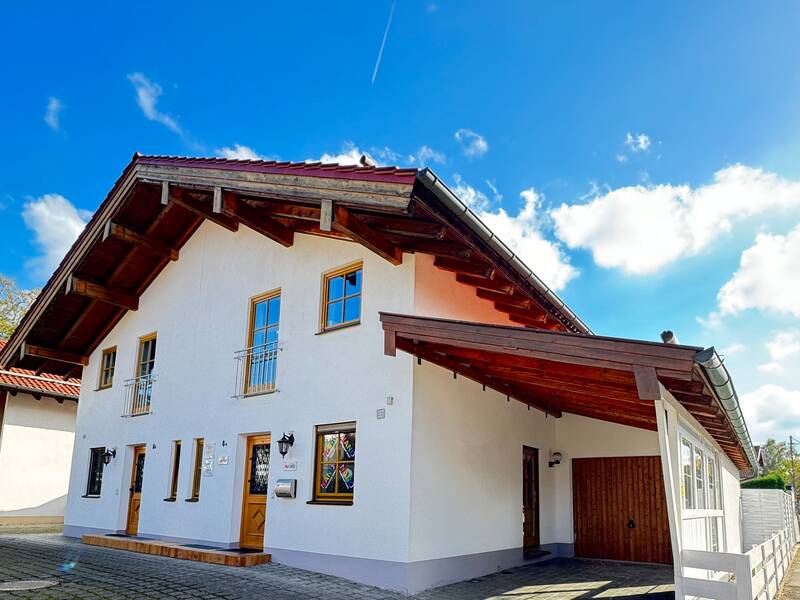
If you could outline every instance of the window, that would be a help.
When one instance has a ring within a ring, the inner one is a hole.
[[[354,476],[355,466],[356,440],[355,423],[317,426],[316,455],[316,469],[314,501],[342,502],[352,503],[355,481]]]
[[[155,360],[156,344],[156,334],[152,334],[147,336],[140,338],[139,349],[136,373],[136,377],[144,377],[148,376],[153,372]]]
[[[693,464],[693,448],[691,443],[685,439],[681,439],[681,460],[683,481],[682,485],[683,489],[684,507],[688,509],[694,508],[694,497]]]
[[[361,307],[362,275],[362,262],[325,274],[323,278],[323,300],[321,326],[322,331],[333,329],[346,325],[360,323]]]
[[[694,464],[696,488],[696,503],[695,508],[700,509],[706,509],[705,478],[705,461],[703,452],[699,448],[695,447],[694,450]]]
[[[245,387],[244,393],[254,393],[274,391],[277,361],[279,322],[281,301],[280,290],[256,298],[251,301]]]
[[[204,438],[197,438],[195,442],[194,465],[191,495],[190,500],[195,501],[199,500],[200,490],[202,469]]]
[[[170,482],[170,487],[168,499],[174,501],[177,497],[178,487],[181,450],[182,445],[180,439],[173,442],[172,468]]]
[[[103,459],[106,449],[104,446],[90,449],[90,457],[86,496],[99,496],[101,492],[103,470],[104,466]]]
[[[718,497],[718,488],[716,478],[716,467],[714,459],[712,456],[707,456],[707,467],[706,471],[708,483],[707,485],[708,489],[708,508],[714,510],[722,507]]]
[[[720,552],[720,529],[719,525],[720,517],[710,517],[710,550],[713,552]]]
[[[116,347],[106,349],[102,352],[100,378],[98,389],[106,389],[112,387],[113,381],[116,358]]]

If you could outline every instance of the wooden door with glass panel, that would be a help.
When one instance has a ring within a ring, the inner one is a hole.
[[[267,514],[267,501],[271,435],[257,435],[248,437],[245,471],[240,547],[263,550],[265,529]]]
[[[145,458],[145,446],[136,446],[134,450],[132,469],[129,504],[126,531],[127,535],[136,535],[138,532],[138,528],[141,500],[141,496]]]
[[[280,291],[277,290],[253,299],[251,303],[250,323],[247,356],[246,376],[244,394],[254,394],[275,391],[277,360],[280,308],[281,300]]]

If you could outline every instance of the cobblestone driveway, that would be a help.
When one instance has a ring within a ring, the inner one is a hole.
[[[0,535],[0,583],[15,580],[44,579],[57,581],[58,585],[37,591],[15,592],[0,592],[0,598],[29,598],[86,599],[93,598],[226,599],[263,598],[271,600],[296,599],[328,599],[359,600],[400,599],[401,595],[331,577],[274,564],[245,568],[234,568],[177,560],[83,545],[76,541],[54,534]],[[415,596],[413,600],[500,600],[572,600],[578,598],[613,598],[632,600],[637,596],[651,600],[668,600],[672,598],[672,568],[559,559],[514,569],[506,572],[440,588]]]

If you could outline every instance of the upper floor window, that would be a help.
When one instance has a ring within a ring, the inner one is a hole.
[[[277,363],[277,358],[280,310],[281,302],[280,289],[258,297],[251,301],[248,346],[246,358],[246,366],[245,393],[255,393],[273,391],[275,386],[275,379]]]
[[[143,377],[151,375],[154,369],[157,337],[155,333],[140,338],[136,377]]]
[[[323,299],[321,327],[323,331],[347,325],[359,323],[361,315],[361,301],[363,264],[360,262],[328,273],[323,276]]]
[[[100,378],[98,388],[101,389],[106,389],[112,387],[116,360],[116,347],[106,349],[102,351]]]
[[[353,499],[355,480],[355,470],[356,436],[355,423],[317,426],[315,477],[316,483],[314,497],[315,501],[341,502],[350,503]]]
[[[91,448],[86,493],[87,496],[99,496],[101,493],[103,470],[104,466],[103,459],[106,449],[105,447]]]

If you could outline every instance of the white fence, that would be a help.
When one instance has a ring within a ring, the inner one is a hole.
[[[788,530],[791,541],[796,543],[797,539],[796,521],[792,508],[792,497],[790,493],[776,489],[741,489],[743,548],[749,548],[762,543],[770,538],[782,529]]]
[[[681,594],[686,597],[708,598],[714,600],[772,600],[777,595],[782,581],[787,572],[792,557],[793,537],[788,530],[782,530],[773,537],[744,554],[725,553],[695,550],[683,550],[681,555],[684,569],[705,570],[709,577],[705,578],[682,575],[677,583]]]

